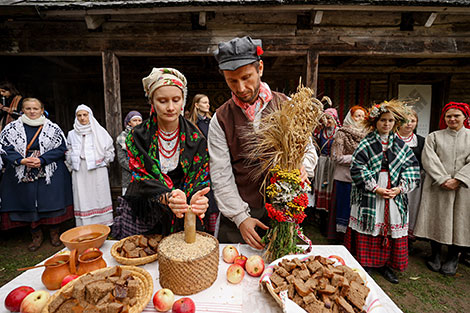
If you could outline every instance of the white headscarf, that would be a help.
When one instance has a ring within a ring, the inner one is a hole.
[[[182,73],[175,69],[171,68],[153,68],[150,74],[146,77],[142,79],[145,95],[151,100],[154,91],[159,88],[165,86],[175,86],[181,89],[183,93],[183,104],[181,113],[183,116],[184,108],[186,103],[187,95],[187,81],[185,77]]]
[[[105,156],[106,148],[108,147],[110,140],[112,143],[112,139],[108,133],[105,128],[102,127],[94,117],[92,110],[87,105],[81,104],[76,108],[75,115],[80,111],[87,111],[89,114],[89,123],[86,125],[82,125],[75,116],[74,126],[74,130],[80,135],[88,135],[92,134],[94,145],[95,151],[94,149],[96,163],[102,162]]]

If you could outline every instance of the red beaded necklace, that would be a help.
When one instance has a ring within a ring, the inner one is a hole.
[[[413,135],[413,133],[409,136],[404,138],[397,132],[398,137],[404,141],[406,143],[408,143],[412,141],[414,133]]]
[[[333,131],[331,135],[328,135],[328,130],[329,129],[325,128],[324,133],[324,137],[328,140],[332,139],[334,137],[336,128],[337,127],[335,124]]]
[[[175,154],[178,148],[179,142],[179,126],[178,128],[173,131],[174,132],[166,133],[159,129],[157,130],[158,138],[158,148],[161,155],[167,159],[168,159],[172,158]],[[162,140],[168,143],[175,139],[176,137],[177,139],[175,145],[172,149],[167,150],[162,142]]]

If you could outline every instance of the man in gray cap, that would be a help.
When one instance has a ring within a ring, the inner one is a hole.
[[[237,242],[246,243],[257,249],[261,249],[265,246],[261,243],[261,237],[268,227],[269,218],[264,207],[264,198],[260,191],[262,183],[262,179],[255,180],[250,173],[254,168],[246,165],[246,157],[247,153],[244,149],[247,139],[242,133],[249,127],[255,127],[261,116],[270,108],[287,99],[285,95],[271,90],[267,84],[261,81],[264,65],[260,57],[263,53],[261,40],[247,37],[235,38],[227,42],[219,43],[215,56],[226,82],[232,93],[232,97],[218,108],[210,123],[208,138],[208,146],[210,157],[210,169],[212,188],[221,213],[218,237],[220,242]],[[312,144],[304,159],[304,165],[301,169],[301,176],[304,181],[313,174],[317,158],[315,151]]]

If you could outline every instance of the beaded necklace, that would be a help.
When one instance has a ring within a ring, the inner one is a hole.
[[[412,132],[411,135],[407,137],[403,137],[397,132],[398,137],[404,141],[406,143],[408,143],[412,141],[413,139],[414,134]]]
[[[175,154],[177,150],[179,141],[179,126],[178,128],[171,132],[166,132],[160,129],[157,130],[158,136],[158,141],[159,145],[158,148],[160,153],[164,158],[168,159],[172,158]]]

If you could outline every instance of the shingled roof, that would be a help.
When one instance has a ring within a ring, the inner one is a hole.
[[[93,9],[116,8],[131,8],[160,7],[197,6],[219,6],[242,5],[346,5],[369,6],[421,6],[444,7],[470,7],[470,0],[135,0],[131,1],[111,0],[93,0],[83,1],[61,0],[0,0],[0,5],[14,6],[18,7],[23,6],[32,6],[45,9]]]

